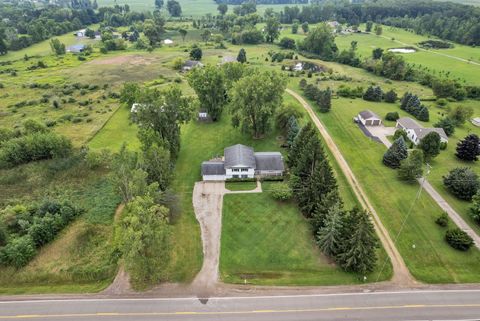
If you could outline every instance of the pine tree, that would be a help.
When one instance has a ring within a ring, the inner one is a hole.
[[[320,201],[317,206],[316,210],[312,216],[310,222],[312,226],[313,231],[316,233],[319,229],[323,227],[329,210],[333,207],[337,205],[343,208],[343,202],[340,197],[338,189],[335,189],[330,191],[321,197]]]
[[[421,177],[423,173],[423,152],[419,150],[413,150],[410,154],[408,158],[402,161],[398,172],[399,179],[410,182],[415,182],[417,178]]]
[[[237,61],[241,63],[246,63],[247,61],[246,52],[244,48],[241,48],[239,52],[237,57]]]
[[[345,227],[349,232],[350,237],[345,241],[342,249],[342,253],[338,255],[338,261],[344,270],[356,272],[364,274],[368,273],[374,270],[377,258],[375,249],[376,250],[378,243],[375,233],[374,227],[367,212],[354,208],[348,214],[349,218]]]
[[[403,137],[399,137],[398,139],[394,141],[394,142],[383,156],[383,163],[387,166],[393,168],[397,168],[400,166],[400,162],[408,157],[408,153],[406,145],[404,140]]]
[[[326,88],[328,89],[321,91],[318,97],[317,103],[319,106],[319,111],[323,113],[329,112],[331,108],[331,92],[330,88]]]
[[[472,201],[472,206],[470,209],[470,215],[476,223],[480,224],[480,191],[479,191],[473,196]]]
[[[340,204],[338,203],[329,209],[328,213],[325,219],[324,226],[317,231],[316,235],[317,243],[322,252],[330,257],[334,257],[339,254],[342,247],[343,240],[344,222],[344,212]]]
[[[455,124],[454,122],[451,118],[447,117],[446,117],[434,124],[435,129],[436,128],[443,128],[447,136],[452,136],[455,131]]]
[[[382,100],[383,94],[382,90],[379,86],[375,86],[377,87],[374,87],[374,101],[379,102]]]
[[[397,93],[393,90],[389,90],[391,91],[386,92],[384,96],[384,98],[385,102],[390,103],[395,103],[397,99]]]
[[[291,116],[288,121],[287,126],[287,136],[286,141],[288,146],[290,147],[293,145],[295,138],[298,134],[300,129],[299,128],[297,120],[295,116]]]
[[[295,168],[298,162],[299,157],[304,153],[305,145],[309,137],[316,134],[316,130],[310,122],[303,127],[301,129],[298,134],[295,138],[292,145],[291,145],[287,160],[287,163],[291,171]]]
[[[462,140],[458,142],[456,150],[456,156],[461,159],[465,161],[477,161],[480,154],[480,138],[475,134],[469,134]]]
[[[405,110],[411,114],[415,116],[417,116],[419,111],[421,107],[421,103],[419,98],[415,95],[412,95],[408,101]]]
[[[428,120],[429,122],[429,111],[427,107],[423,105],[422,104],[418,111],[416,116],[419,120],[427,122]]]
[[[407,106],[409,101],[412,96],[412,94],[408,92],[406,92],[403,96],[401,100],[401,104],[400,108],[403,110],[406,110]]]

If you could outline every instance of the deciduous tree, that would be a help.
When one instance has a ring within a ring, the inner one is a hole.
[[[415,182],[418,178],[422,177],[423,171],[423,152],[419,150],[413,150],[410,154],[407,159],[401,161],[400,167],[398,171],[398,175],[400,179],[409,182]]]
[[[435,132],[430,132],[422,139],[418,145],[418,148],[422,150],[424,154],[425,159],[427,162],[436,157],[440,152],[441,139],[439,134]]]

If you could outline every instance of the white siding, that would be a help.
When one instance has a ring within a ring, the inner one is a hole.
[[[226,168],[226,178],[254,178],[255,172],[253,168],[237,167],[233,167],[231,168]]]
[[[206,181],[225,181],[226,179],[225,175],[203,175],[203,180]]]

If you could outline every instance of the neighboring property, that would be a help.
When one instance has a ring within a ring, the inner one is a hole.
[[[282,176],[284,172],[284,166],[283,157],[280,152],[254,152],[253,148],[241,144],[237,144],[224,149],[224,156],[221,160],[217,158],[212,160],[203,162],[201,166],[201,173],[204,181],[222,181],[233,178],[249,178],[271,176]]]
[[[77,37],[85,37],[85,35],[86,29],[82,29],[77,31],[73,34]]]
[[[480,127],[480,117],[476,117],[476,118],[471,119],[472,124],[478,127]]]
[[[210,118],[208,114],[207,110],[203,109],[200,109],[198,113],[198,120],[202,121],[206,121],[211,119]]]
[[[173,40],[169,39],[166,39],[162,42],[166,45],[170,45],[173,44]]]
[[[185,72],[187,72],[194,68],[200,67],[200,68],[204,66],[201,62],[193,60],[187,60],[182,67],[182,71]]]
[[[81,44],[76,44],[78,45],[74,45],[67,47],[66,51],[72,53],[80,53],[84,51],[85,47],[85,45]]]
[[[396,128],[403,129],[407,133],[407,137],[417,146],[423,138],[430,132],[436,132],[440,135],[441,142],[448,143],[448,138],[443,128],[425,128],[419,124],[414,120],[408,117],[402,117],[397,120]]]
[[[369,110],[364,110],[359,113],[357,117],[358,121],[361,123],[365,126],[378,126],[382,124],[382,120],[381,119],[378,115],[373,112]]]

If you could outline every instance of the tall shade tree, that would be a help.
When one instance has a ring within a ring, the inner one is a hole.
[[[346,271],[350,271],[365,274],[373,271],[376,265],[377,258],[376,255],[376,249],[378,246],[378,242],[375,233],[374,227],[368,214],[366,211],[355,208],[349,212],[348,224],[345,225],[348,230],[350,237],[345,243],[344,251],[339,256],[339,260],[341,265]]]
[[[237,63],[226,63],[222,65],[222,70],[224,74],[225,86],[227,90],[227,91],[231,89],[236,82],[244,76],[247,72],[247,68],[243,64]]]
[[[54,38],[50,40],[50,46],[53,53],[58,56],[58,55],[62,55],[66,53],[66,49],[64,44],[60,42],[60,40],[56,38]]]
[[[441,141],[440,136],[438,133],[434,132],[430,132],[421,140],[418,146],[418,148],[422,150],[424,152],[424,156],[426,161],[429,161],[437,156],[440,152],[440,147]]]
[[[131,108],[134,103],[136,103],[137,100],[141,92],[140,87],[137,83],[125,83],[120,93],[120,102],[122,102],[127,108]]]
[[[478,176],[471,168],[467,167],[453,168],[447,175],[443,177],[443,183],[447,190],[460,199],[470,201],[474,195],[478,192],[480,186],[480,182]]]
[[[154,46],[160,43],[162,35],[164,31],[162,19],[158,19],[154,21],[153,19],[146,19],[144,22],[143,26],[143,30],[144,34],[147,38],[148,39],[151,46]]]
[[[206,110],[213,121],[218,121],[227,102],[226,99],[226,88],[223,70],[215,66],[208,65],[203,68],[195,68],[188,74],[188,83],[194,90],[200,102],[201,107]]]
[[[217,9],[222,16],[226,14],[228,10],[228,5],[224,3],[222,3],[218,5]]]
[[[230,105],[230,109],[233,116],[232,121],[234,127],[240,127],[245,130],[250,130],[255,138],[259,138],[267,132],[270,127],[276,108],[282,104],[283,94],[286,87],[286,78],[277,72],[262,72],[256,69],[252,74],[244,77],[235,83],[229,94],[231,100]]]
[[[140,107],[137,112],[137,118],[139,126],[153,130],[163,143],[163,146],[169,150],[172,161],[177,158],[180,147],[180,125],[187,122],[191,119],[193,106],[191,98],[183,96],[182,92],[178,86],[172,86],[164,90],[145,89],[139,97],[139,101]]]
[[[134,284],[155,284],[165,279],[164,273],[170,261],[171,235],[171,229],[168,222],[168,216],[169,212],[166,207],[155,204],[151,196],[147,195],[142,197],[136,197],[133,201],[128,204],[126,216],[122,219],[121,226],[121,250],[124,259],[125,267],[131,278]]]
[[[185,38],[188,33],[189,32],[185,29],[182,28],[178,30],[182,38],[182,41],[185,41]]]
[[[7,46],[5,42],[1,37],[0,40],[0,55],[6,55],[8,51]]]
[[[271,16],[266,19],[266,24],[265,29],[264,29],[266,42],[270,42],[271,43],[273,42],[279,37],[280,33],[280,23],[277,17],[275,16]]]
[[[397,168],[400,166],[400,162],[408,157],[408,154],[407,147],[404,140],[402,136],[398,137],[383,156],[383,163],[387,166],[393,168]]]
[[[303,42],[299,44],[300,49],[314,54],[325,60],[332,60],[336,57],[338,52],[338,48],[335,43],[333,35],[330,28],[324,23],[322,23],[314,29],[308,33]]]
[[[458,142],[455,155],[460,159],[467,161],[477,161],[480,154],[480,138],[475,134],[469,134],[462,140]]]
[[[398,171],[398,177],[402,180],[409,182],[415,182],[418,178],[422,177],[423,171],[423,152],[419,150],[413,150],[410,154],[407,159],[401,161],[400,167]]]
[[[182,14],[182,10],[181,6],[179,2],[175,0],[168,0],[167,3],[167,9],[171,16],[176,17],[180,17]]]

